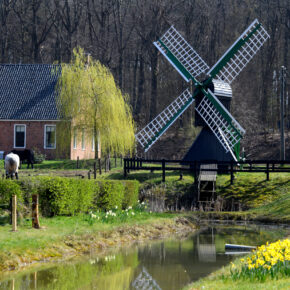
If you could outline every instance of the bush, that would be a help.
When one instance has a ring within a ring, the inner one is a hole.
[[[10,198],[13,196],[11,195],[16,195],[21,202],[22,198],[22,191],[20,185],[15,181],[7,179],[2,179],[4,180],[0,180],[0,204],[3,205],[8,205],[10,202]]]
[[[100,209],[105,210],[109,210],[117,207],[121,209],[124,196],[125,192],[125,188],[121,181],[111,181],[105,180],[103,181],[98,181],[100,188],[99,194],[97,202],[97,207]]]
[[[130,206],[134,206],[138,203],[139,191],[139,182],[137,181],[125,181],[123,182],[125,189],[124,197],[122,205],[123,209],[125,209],[129,207]]]
[[[31,178],[27,178],[20,180],[17,181],[18,185],[21,187],[23,204],[23,212],[21,212],[22,215],[28,217],[32,216],[31,215],[31,211],[32,195],[34,194],[38,194],[40,181],[39,180],[39,179],[33,177]],[[20,210],[19,207],[18,210]]]
[[[34,162],[35,164],[39,164],[43,162],[46,159],[46,155],[41,153],[37,148],[33,148],[34,156]]]
[[[33,177],[25,178],[19,181],[4,180],[0,180],[0,204],[9,204],[12,194],[18,195],[27,210],[31,209],[31,198],[32,194],[39,194],[39,203],[40,211],[43,216],[68,215],[74,215],[80,213],[86,213],[92,210],[102,210],[107,211],[116,208],[121,209],[136,205],[138,198],[139,183],[136,181],[115,181],[101,180],[97,181],[62,177],[45,177]]]
[[[92,205],[93,197],[95,189],[95,185],[89,180],[79,180],[71,178],[51,177],[41,178],[40,187],[40,205],[41,211],[43,215],[51,216],[56,215],[72,215],[83,212],[87,212]]]

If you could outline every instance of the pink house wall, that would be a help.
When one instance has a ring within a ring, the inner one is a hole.
[[[44,148],[45,125],[56,125],[56,135],[58,130],[56,121],[0,121],[0,151],[4,151],[5,156],[9,152],[14,149],[20,150],[29,149],[33,149],[37,148],[39,152],[40,152],[46,155],[46,159],[56,159],[57,155],[57,149],[52,149],[48,149]],[[76,160],[78,156],[80,159],[95,159],[95,153],[92,149],[92,138],[85,138],[85,150],[82,149],[81,134],[78,134],[77,143],[77,147],[74,149],[73,138],[70,137],[74,135],[69,132],[67,134],[68,138],[71,138],[70,147],[71,148],[67,148],[67,152],[63,154],[64,156],[57,156],[64,159],[65,154],[71,158],[69,159]],[[22,124],[26,125],[26,144],[25,148],[14,148],[14,125],[22,125]],[[58,144],[56,142],[56,148],[57,148]]]

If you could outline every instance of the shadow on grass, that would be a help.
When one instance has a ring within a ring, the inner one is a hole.
[[[123,179],[132,180],[136,180],[141,183],[151,180],[149,181],[154,181],[154,183],[158,184],[162,182],[162,172],[160,171],[153,171],[155,172],[146,171],[132,172],[131,170],[131,172],[127,174],[127,178],[124,178],[123,172],[116,172],[109,174],[106,178],[106,179],[125,180]],[[176,178],[176,180],[180,180],[180,171],[168,171],[170,172],[166,172],[166,175],[165,180],[169,179]],[[183,178],[185,178],[189,175],[192,179],[192,174],[188,173],[183,173]]]
[[[53,170],[58,169],[66,169],[64,170],[71,169],[77,169],[77,161],[75,160],[47,160],[39,164],[35,164],[34,167],[36,169],[49,169]],[[98,165],[99,167],[98,160],[93,159],[89,159],[91,160],[79,160],[78,169],[85,169],[89,170],[94,168],[94,163],[96,163],[97,170],[99,170]],[[116,163],[114,160],[115,159],[111,159],[111,164],[112,168],[116,168],[122,169],[120,159],[118,159]],[[102,170],[104,170],[105,166],[105,162],[102,158],[101,163]]]

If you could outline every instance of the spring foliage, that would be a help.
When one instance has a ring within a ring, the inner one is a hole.
[[[256,279],[260,281],[265,281],[268,277],[273,279],[276,278],[290,276],[289,261],[290,263],[290,240],[286,239],[283,241],[277,241],[277,242],[260,246],[255,253],[246,259],[241,259],[242,265],[241,270],[237,269],[236,267],[232,262],[231,272],[231,276],[234,280],[241,279],[250,279],[252,280]]]
[[[131,153],[134,147],[134,124],[127,96],[122,94],[120,90],[116,85],[114,78],[109,69],[96,60],[90,59],[89,65],[82,49],[79,48],[74,50],[74,57],[70,64],[62,64],[62,73],[58,84],[60,91],[61,114],[64,120],[72,120],[72,126],[80,132],[81,128],[85,128],[87,136],[95,136],[101,143],[101,149],[103,153],[114,152],[118,154],[124,154]]]

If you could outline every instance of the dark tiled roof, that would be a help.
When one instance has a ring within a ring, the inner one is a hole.
[[[57,120],[58,118],[56,100],[58,95],[55,86],[61,73],[60,65],[38,64],[0,64],[0,119],[23,120]]]

